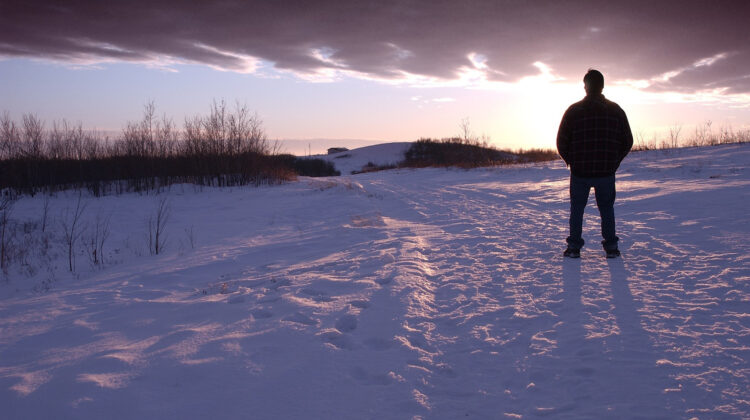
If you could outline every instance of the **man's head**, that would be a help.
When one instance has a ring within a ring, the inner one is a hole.
[[[599,94],[602,92],[604,85],[604,79],[602,73],[597,70],[593,69],[589,69],[585,75],[583,79],[587,95],[594,94]]]

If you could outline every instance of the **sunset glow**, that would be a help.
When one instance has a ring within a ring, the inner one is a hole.
[[[567,106],[583,97],[581,77],[590,66],[605,73],[605,95],[628,111],[633,129],[648,138],[661,138],[670,126],[683,126],[685,134],[709,120],[716,127],[744,129],[750,126],[750,77],[743,72],[749,61],[744,32],[735,22],[743,13],[707,11],[696,2],[681,3],[671,16],[647,2],[640,6],[602,9],[583,1],[565,9],[555,2],[533,4],[471,2],[462,7],[441,4],[430,7],[389,2],[376,7],[352,3],[351,8],[340,8],[335,2],[322,4],[316,11],[302,4],[287,8],[267,4],[184,7],[161,1],[130,8],[96,5],[67,7],[11,1],[3,4],[0,22],[5,29],[0,38],[0,110],[17,119],[32,112],[48,122],[65,119],[117,136],[127,121],[138,119],[144,102],[154,101],[159,111],[180,124],[186,116],[202,113],[214,99],[245,103],[262,117],[271,138],[284,142],[288,152],[319,151],[331,144],[352,145],[458,135],[460,122],[467,119],[475,135],[508,148],[553,147],[557,124]],[[683,23],[699,17],[705,24],[686,32]],[[103,32],[99,25],[111,27]]]

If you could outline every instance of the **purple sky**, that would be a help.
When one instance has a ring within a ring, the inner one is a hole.
[[[605,93],[637,116],[644,114],[642,129],[655,130],[678,121],[689,126],[698,118],[722,121],[723,115],[737,128],[746,125],[750,93],[750,2],[746,1],[431,1],[53,1],[3,0],[0,11],[0,76],[19,78],[7,66],[38,66],[41,59],[58,72],[89,71],[111,72],[115,64],[129,63],[146,78],[162,77],[165,72],[184,72],[188,66],[205,66],[219,79],[236,74],[250,75],[253,84],[283,80],[291,86],[323,82],[330,93],[321,93],[323,99],[355,83],[362,93],[331,107],[330,133],[312,129],[305,137],[303,110],[290,105],[286,116],[277,115],[262,97],[254,96],[251,105],[270,121],[285,119],[298,128],[268,127],[271,135],[296,138],[331,137],[410,140],[409,136],[432,135],[436,126],[448,131],[443,136],[453,135],[461,118],[470,117],[477,130],[502,143],[505,133],[479,107],[501,110],[524,108],[523,91],[534,91],[531,102],[549,93],[550,101],[561,107],[580,98],[580,79],[588,67],[596,67],[606,75]],[[367,120],[351,109],[379,92],[393,92],[392,109],[402,116],[406,106],[442,106],[434,114],[437,120],[451,119],[451,126],[417,121],[400,122],[405,130],[374,130],[365,123],[342,130],[334,125],[342,119]],[[5,99],[0,98],[0,109],[13,113],[37,112],[33,109],[15,109],[9,98],[30,95],[13,80],[3,80]],[[178,116],[206,109],[204,98],[187,96],[180,102],[194,105],[167,111]],[[498,117],[517,136],[549,135],[545,132],[533,134]],[[247,99],[240,86],[236,96],[218,95],[230,101]],[[661,104],[664,117],[659,121],[650,107]],[[47,87],[49,101],[60,101],[58,92]],[[560,121],[551,109],[543,117],[556,119],[550,128]],[[69,117],[61,103],[58,118]],[[91,121],[105,127],[112,123]]]

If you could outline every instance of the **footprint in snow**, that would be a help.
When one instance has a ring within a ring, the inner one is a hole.
[[[354,367],[350,373],[351,377],[364,383],[368,385],[388,385],[392,383],[394,379],[394,375],[390,372],[386,374],[370,374],[364,369],[360,367]]]
[[[228,299],[228,303],[231,304],[236,304],[245,302],[245,296],[243,295],[233,295]]]
[[[339,349],[353,350],[356,346],[354,342],[351,337],[342,333],[338,331],[327,331],[319,336],[326,342]]]
[[[444,363],[438,363],[434,368],[434,372],[446,377],[453,378],[457,377],[458,375],[450,366]]]
[[[392,280],[393,280],[391,276],[385,276],[387,277],[380,278],[376,280],[377,283],[381,285],[386,285],[392,282]]]
[[[256,319],[265,319],[269,318],[273,316],[273,313],[267,310],[263,309],[257,309],[251,311],[252,316]]]
[[[286,279],[277,280],[272,278],[270,287],[268,288],[274,291],[278,291],[279,288],[290,285],[291,284],[290,280]]]
[[[299,312],[295,312],[295,313],[287,316],[283,318],[284,321],[288,321],[297,323],[310,326],[317,325],[318,321],[310,317]]]
[[[344,315],[336,321],[335,325],[336,329],[344,333],[350,332],[356,329],[358,324],[357,319],[354,315]]]
[[[363,340],[364,345],[368,348],[372,350],[378,351],[382,351],[390,349],[394,344],[395,341],[381,338],[374,337]]]
[[[351,305],[357,308],[364,309],[370,307],[370,303],[368,301],[362,300],[354,300],[348,303]]]
[[[332,297],[328,296],[325,292],[321,291],[311,288],[306,288],[301,290],[301,292],[312,297],[314,301],[319,302],[330,302],[334,300]]]
[[[278,301],[282,298],[281,297],[276,295],[267,295],[258,299],[259,304],[260,303],[270,303]]]

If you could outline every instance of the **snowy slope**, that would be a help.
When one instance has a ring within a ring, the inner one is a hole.
[[[355,172],[361,172],[363,168],[369,164],[377,166],[396,165],[404,160],[404,154],[408,149],[412,143],[410,142],[392,142],[358,148],[329,155],[317,155],[312,157],[321,158],[334,164],[335,168],[340,171],[342,175],[349,175]]]
[[[635,418],[750,418],[750,213],[750,145],[632,153],[619,173],[616,210],[623,259],[606,260],[598,246],[598,218],[594,205],[588,207],[583,234],[588,242],[580,260],[562,259],[567,219],[567,171],[560,161],[536,165],[469,170],[443,169],[398,170],[327,179],[305,179],[276,188],[199,189],[177,185],[168,194],[172,211],[168,226],[167,254],[149,257],[144,244],[145,223],[157,197],[130,195],[88,200],[88,221],[98,212],[114,213],[107,266],[92,270],[79,255],[79,275],[65,275],[65,257],[61,247],[28,278],[18,275],[0,285],[0,405],[3,419],[42,418],[110,419],[153,418],[433,418],[437,419],[480,418],[630,419]],[[43,198],[22,198],[14,213],[19,220],[39,220]],[[53,219],[75,202],[72,195],[51,198]],[[37,287],[50,273],[57,273],[48,290]],[[194,249],[187,238],[192,226]]]

